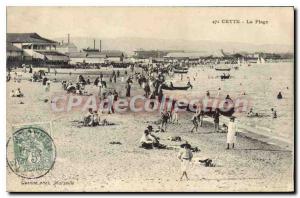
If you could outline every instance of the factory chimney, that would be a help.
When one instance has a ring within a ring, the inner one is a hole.
[[[68,45],[70,42],[70,34],[68,34]]]
[[[101,40],[100,39],[99,46],[99,50],[101,53],[101,46],[102,48],[101,44]]]
[[[94,51],[95,49],[95,38],[94,40]]]

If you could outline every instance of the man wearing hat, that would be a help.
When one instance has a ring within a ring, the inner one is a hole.
[[[232,116],[230,119],[230,121],[228,125],[227,141],[227,149],[229,149],[230,145],[231,144],[232,144],[232,148],[234,148],[234,145],[236,141],[236,138],[237,126],[235,122],[235,117]]]

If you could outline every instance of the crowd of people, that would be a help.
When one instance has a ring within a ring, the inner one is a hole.
[[[135,80],[143,91],[146,98],[155,99],[161,102],[164,95],[163,90],[163,85],[166,84],[166,77],[171,74],[173,65],[166,66],[162,64],[157,64],[156,66],[150,65],[147,67],[140,67],[142,68],[141,72],[135,72],[135,66],[130,66],[130,75],[126,69],[122,75],[120,70],[114,71],[108,76],[108,82],[104,81],[104,76],[101,72],[96,78],[93,84],[88,77],[86,80],[82,75],[78,75],[77,82],[67,81],[62,81],[62,87],[67,93],[83,95],[87,93],[86,85],[96,86],[98,90],[98,97],[102,100],[107,98],[108,114],[113,114],[114,110],[112,104],[117,101],[121,95],[116,89],[109,89],[110,85],[117,82],[118,78],[125,85],[125,92],[124,96],[128,98],[132,96],[132,88]],[[179,115],[177,107],[170,110],[165,110],[161,111],[160,119],[160,123],[157,130],[154,130],[152,126],[150,125],[145,129],[140,140],[140,147],[147,149],[154,149],[152,148],[164,149],[168,147],[160,142],[160,138],[153,132],[167,132],[169,124],[179,124]],[[214,127],[213,129],[215,133],[222,132],[227,133],[226,140],[227,145],[226,149],[235,148],[238,127],[236,122],[235,117],[231,116],[228,124],[223,123],[220,127],[220,117],[221,115],[219,109],[215,109],[210,115],[213,120]],[[112,124],[105,119],[102,112],[97,111],[90,108],[87,113],[83,117],[83,126],[89,127],[104,126]],[[181,162],[182,174],[180,180],[184,177],[188,180],[187,171],[190,163],[193,157],[193,155],[190,144],[186,143],[181,146],[178,156]],[[203,126],[205,114],[206,113],[199,108],[197,108],[190,121],[192,127],[189,131],[192,133],[197,132],[199,128]],[[51,82],[42,71],[37,72],[33,72],[31,80],[33,82],[37,82],[41,81],[46,92],[50,91]],[[10,96],[13,97],[23,97],[24,95],[19,88],[16,90],[12,90]],[[259,114],[254,112],[252,107],[247,114],[250,117],[259,116]],[[272,107],[271,112],[273,118],[277,118],[277,111]],[[206,97],[210,99],[211,95],[209,91],[206,92]],[[281,99],[283,98],[281,91],[276,98]],[[193,87],[189,79],[186,86]],[[233,101],[228,94],[225,99]],[[217,96],[220,95],[221,88],[219,88]],[[173,83],[171,82],[169,87],[174,87]],[[150,103],[152,109],[154,104]],[[183,74],[181,74],[181,79],[183,79]],[[57,73],[55,69],[55,75]]]

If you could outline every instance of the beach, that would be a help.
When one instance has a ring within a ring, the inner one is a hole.
[[[16,175],[7,167],[7,191],[19,191],[134,191],[153,192],[157,191],[172,192],[181,191],[192,192],[196,191],[205,192],[209,191],[214,192],[253,191],[257,192],[264,191],[294,191],[294,158],[293,143],[288,149],[278,144],[277,145],[264,142],[259,139],[251,138],[245,133],[239,133],[235,149],[226,150],[226,133],[214,133],[213,126],[209,118],[205,118],[204,126],[194,133],[190,133],[192,113],[183,113],[179,115],[179,124],[170,124],[165,133],[156,133],[162,143],[174,149],[160,149],[146,150],[139,147],[139,141],[146,127],[150,124],[157,129],[156,121],[160,119],[159,112],[147,113],[105,114],[101,116],[116,124],[111,126],[79,127],[74,121],[81,120],[85,112],[75,111],[57,113],[52,111],[50,101],[44,102],[45,98],[51,100],[52,94],[62,93],[61,82],[52,83],[50,92],[46,92],[40,82],[31,82],[24,80],[20,83],[11,81],[7,83],[7,97],[12,89],[21,88],[26,97],[21,98],[7,98],[7,140],[12,134],[12,125],[25,123],[52,122],[51,138],[52,136],[56,149],[56,160],[53,168],[47,175],[33,181],[29,179],[23,179]],[[192,146],[197,146],[201,151],[195,152],[192,165],[188,172],[190,181],[179,181],[180,175],[180,161],[177,156],[181,142],[175,142],[168,140],[168,136],[181,136],[184,141],[188,141]],[[206,167],[200,164],[197,160],[211,158],[216,167]],[[109,83],[110,87],[118,88],[123,96],[125,86],[118,77],[118,83]],[[137,94],[142,92],[137,83],[133,83],[133,95]],[[56,78],[59,80],[70,77],[59,73],[55,78],[52,73],[50,79]],[[96,88],[91,86],[87,89],[91,92],[96,92]],[[122,144],[109,144],[114,141],[120,142]],[[20,104],[21,100],[25,104]]]

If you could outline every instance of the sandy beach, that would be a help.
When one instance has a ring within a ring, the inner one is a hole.
[[[50,102],[44,102],[44,98],[50,98],[53,93],[62,92],[61,83],[52,83],[50,92],[45,93],[41,83],[24,80],[20,83],[11,81],[7,83],[7,96],[14,89],[20,87],[25,94],[23,98],[7,98],[7,139],[11,136],[13,124],[44,122],[52,121],[52,137],[56,146],[57,156],[53,169],[45,176],[35,180],[23,179],[16,175],[7,167],[7,191],[14,191],[136,191],[150,192],[159,191],[183,191],[192,192],[197,191],[204,192],[211,191],[215,192],[250,191],[293,191],[294,159],[293,149],[287,149],[279,145],[272,145],[247,136],[243,133],[238,134],[236,148],[232,150],[226,150],[226,133],[213,133],[213,124],[206,118],[204,124],[196,133],[190,133],[192,113],[183,113],[179,115],[179,123],[169,125],[166,133],[156,133],[162,143],[174,149],[160,149],[146,150],[139,147],[139,141],[145,128],[150,124],[156,128],[155,122],[160,118],[158,112],[148,113],[104,114],[103,117],[116,124],[111,126],[81,127],[74,121],[81,120],[85,112],[73,111],[61,113],[55,113],[51,111]],[[168,136],[181,136],[184,141],[188,141],[192,146],[196,146],[202,151],[194,153],[194,162],[188,173],[190,181],[179,181],[180,173],[180,162],[177,157],[179,146],[182,142],[175,142],[168,140]],[[206,167],[200,164],[197,160],[211,158],[216,167]],[[139,93],[136,81],[133,90],[133,94]],[[113,85],[122,91],[121,81]],[[122,144],[109,144],[113,141],[117,141]],[[96,90],[90,86],[89,91]],[[25,104],[20,104],[21,100]],[[55,78],[60,79],[59,75]]]

